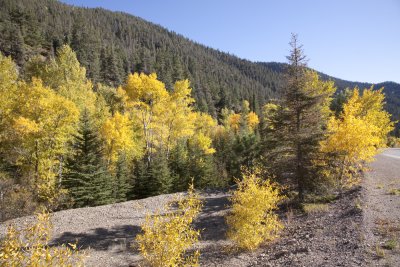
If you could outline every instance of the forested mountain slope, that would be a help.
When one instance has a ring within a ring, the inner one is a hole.
[[[81,64],[87,68],[89,77],[94,81],[116,85],[122,83],[127,73],[136,71],[141,72],[156,72],[161,80],[170,88],[176,79],[188,78],[191,82],[194,90],[194,95],[201,110],[216,114],[216,109],[226,106],[239,107],[242,99],[249,99],[254,107],[253,101],[262,102],[269,98],[274,96],[280,80],[279,74],[250,62],[193,42],[188,39],[167,30],[159,26],[127,14],[99,9],[78,8],[66,5],[53,0],[1,0],[0,27],[0,50],[6,55],[12,55],[21,67],[33,55],[40,54],[46,57],[53,56],[56,49],[64,43],[69,43],[78,56]]]
[[[216,116],[219,110],[225,106],[235,109],[240,109],[240,104],[243,99],[249,100],[252,109],[257,110],[267,99],[279,97],[278,92],[281,85],[284,63],[254,63],[194,42],[162,27],[125,13],[108,11],[100,8],[80,8],[67,5],[54,0],[0,0],[0,51],[11,56],[23,68],[29,59],[36,55],[47,57],[54,56],[56,50],[64,43],[69,43],[76,53],[81,64],[87,68],[89,77],[92,81],[115,85],[121,84],[129,72],[156,72],[169,89],[176,79],[188,78],[191,82],[198,109]],[[400,85],[392,82],[376,84],[375,89],[385,85],[389,112],[394,113],[394,119],[400,119]],[[321,74],[324,79],[333,79],[339,90],[357,85],[363,88],[372,84],[346,81]]]

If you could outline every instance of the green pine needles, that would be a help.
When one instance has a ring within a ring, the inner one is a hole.
[[[100,141],[90,122],[89,113],[85,110],[81,116],[79,129],[77,134],[74,135],[73,148],[74,153],[66,160],[66,174],[62,182],[63,187],[67,189],[74,203],[75,207],[93,206],[111,203],[113,202],[112,189],[112,179],[106,169],[102,158]]]

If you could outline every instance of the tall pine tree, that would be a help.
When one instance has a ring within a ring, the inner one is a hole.
[[[298,192],[299,200],[302,201],[307,190],[312,189],[315,184],[320,166],[316,163],[320,156],[320,142],[325,138],[327,119],[328,121],[330,98],[335,90],[333,82],[326,82],[320,81],[318,75],[307,68],[307,60],[301,45],[298,44],[297,35],[293,34],[290,44],[292,49],[290,55],[287,57],[289,62],[286,74],[286,85],[280,105],[268,104],[265,106],[266,116],[266,131],[263,132],[267,134],[263,139],[267,141],[269,159],[276,164],[273,169],[282,171],[278,176],[290,176],[297,188]]]
[[[118,159],[116,163],[116,168],[113,181],[113,197],[116,203],[117,202],[122,202],[127,200],[128,198],[128,193],[131,189],[131,184],[129,183],[130,177],[129,167],[128,164],[127,159],[125,154],[121,153],[120,155],[119,153]]]
[[[67,189],[74,202],[74,207],[79,207],[92,206],[106,204],[113,202],[111,187],[111,178],[104,166],[105,166],[102,161],[101,144],[90,122],[90,117],[86,109],[84,110],[80,120],[80,126],[78,132],[74,137],[73,150],[73,155],[67,159],[66,164],[67,171],[62,183],[63,187]]]

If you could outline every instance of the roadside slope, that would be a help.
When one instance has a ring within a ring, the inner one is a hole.
[[[365,231],[365,240],[370,252],[371,259],[377,266],[400,266],[400,252],[399,248],[400,226],[400,149],[386,149],[380,154],[376,156],[376,160],[370,164],[370,170],[366,173],[364,183],[364,211],[363,228]]]
[[[228,249],[232,243],[226,239],[226,227],[224,216],[229,212],[228,201],[229,194],[225,192],[203,192],[204,208],[195,223],[197,228],[202,230],[201,241],[197,246],[201,251],[201,266],[356,266],[400,266],[400,255],[398,246],[400,230],[400,190],[398,196],[394,190],[400,188],[400,149],[387,149],[370,164],[370,170],[366,172],[362,187],[357,187],[338,195],[335,200],[327,204],[326,209],[320,212],[305,214],[291,209],[279,211],[285,227],[280,238],[272,243],[250,253],[236,253]],[[78,241],[78,246],[86,251],[88,257],[86,261],[87,266],[138,266],[142,263],[137,250],[133,246],[135,237],[140,231],[140,226],[146,215],[161,211],[164,205],[180,194],[170,194],[104,206],[67,210],[54,213],[52,219],[54,227],[52,245]],[[13,224],[18,226],[31,221],[33,217],[23,217],[0,224],[0,239],[4,236],[7,225]],[[397,247],[388,250],[388,244],[391,240]],[[377,248],[384,252],[384,257],[377,257]]]

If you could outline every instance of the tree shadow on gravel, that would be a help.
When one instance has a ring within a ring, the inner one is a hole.
[[[77,243],[80,249],[85,249],[90,248],[94,250],[103,251],[109,250],[122,252],[131,249],[132,242],[141,231],[140,226],[132,225],[122,225],[111,228],[94,228],[85,233],[79,233],[65,232],[51,241],[51,246],[58,246],[69,243]],[[212,241],[225,240],[227,227],[225,221],[224,216],[229,204],[228,196],[224,195],[225,196],[212,197],[204,199],[202,212],[196,221],[194,225],[196,229],[201,229],[201,240],[208,241]]]
[[[78,233],[64,232],[60,237],[56,238],[51,241],[51,246],[58,246],[63,244],[72,243],[77,243],[78,247],[82,249],[90,248],[96,250],[118,250],[123,251],[128,250],[130,246],[132,241],[141,230],[140,226],[132,225],[121,225],[110,229],[102,228],[97,228],[93,229],[88,233]]]
[[[227,195],[211,198],[205,198],[203,204],[203,208],[201,214],[197,219],[194,224],[195,228],[201,230],[201,240],[208,241],[215,241],[222,240],[226,238],[226,234],[227,226],[224,217],[228,208],[230,202]]]

